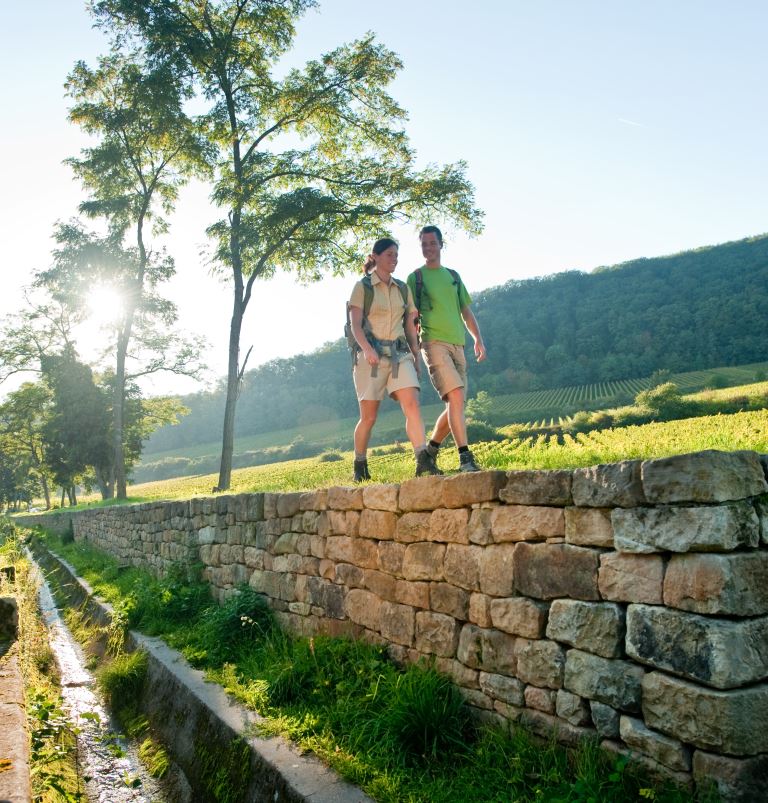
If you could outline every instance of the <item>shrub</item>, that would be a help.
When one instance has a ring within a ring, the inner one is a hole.
[[[327,451],[320,455],[317,462],[335,462],[342,461],[343,459],[342,455],[335,451]]]
[[[506,439],[506,436],[497,429],[484,421],[478,421],[468,418],[466,422],[467,430],[467,436],[470,442],[476,443],[481,442],[500,441]]]
[[[248,586],[242,586],[221,606],[212,606],[205,611],[202,618],[202,634],[201,638],[208,664],[218,665],[236,660],[243,652],[262,640],[274,631],[275,627],[274,617],[264,597]]]

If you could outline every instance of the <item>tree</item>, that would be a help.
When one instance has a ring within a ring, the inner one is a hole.
[[[464,163],[416,171],[414,154],[401,127],[406,115],[386,90],[402,66],[395,53],[378,44],[372,35],[336,49],[279,79],[274,76],[274,67],[293,42],[295,20],[314,3],[310,0],[165,0],[98,0],[93,6],[98,19],[123,42],[137,36],[145,46],[151,63],[172,61],[211,105],[202,118],[206,139],[215,150],[213,201],[227,213],[207,229],[214,242],[213,263],[232,278],[233,295],[219,488],[230,486],[236,402],[249,353],[240,361],[240,340],[243,318],[258,278],[268,278],[278,269],[294,271],[302,281],[319,280],[327,270],[339,274],[360,264],[373,233],[384,234],[396,223],[429,216],[431,221],[452,220],[473,232],[479,231],[481,214],[473,205],[473,188],[466,178]]]
[[[33,383],[28,382],[9,394],[5,402],[0,405],[0,436],[3,440],[3,450],[7,456],[16,455],[22,457],[27,469],[26,474],[35,480],[43,494],[46,510],[51,507],[49,480],[50,473],[46,464],[46,453],[43,431],[49,412],[51,401],[51,392],[43,382]]]
[[[174,275],[173,261],[165,255],[151,253],[146,240],[146,225],[151,222],[156,233],[167,230],[163,215],[171,212],[180,186],[193,174],[203,172],[201,144],[183,108],[184,92],[178,77],[168,65],[154,61],[152,68],[144,71],[137,62],[138,53],[114,53],[100,59],[97,70],[78,61],[65,86],[74,103],[69,118],[99,140],[97,145],[83,150],[81,157],[67,160],[92,196],[79,207],[87,217],[107,219],[111,236],[100,243],[75,227],[60,227],[58,241],[70,250],[71,265],[80,268],[86,281],[99,281],[112,285],[122,298],[122,310],[115,327],[114,359],[113,444],[114,483],[118,499],[126,497],[125,421],[126,383],[147,370],[131,373],[126,366],[132,341],[138,339],[159,357],[168,345],[168,338],[150,330],[155,321],[166,327],[175,320],[175,306],[154,294],[156,285]],[[153,369],[196,374],[197,344],[179,343],[184,358],[155,359]],[[52,287],[62,280],[59,266],[44,274],[44,281]],[[135,248],[122,249],[123,240],[131,231]],[[93,262],[76,259],[83,252],[92,252]],[[93,254],[101,246],[103,254]]]
[[[169,257],[124,247],[121,232],[113,230],[103,235],[88,231],[78,221],[57,226],[55,237],[57,243],[52,268],[38,273],[37,282],[48,289],[56,300],[73,310],[76,318],[81,319],[86,315],[89,291],[95,282],[103,282],[116,289],[120,297],[132,299],[111,324],[106,350],[115,357],[116,369],[113,373],[111,409],[112,457],[109,461],[111,476],[105,479],[105,487],[112,494],[116,489],[118,498],[126,497],[126,395],[128,386],[140,377],[161,371],[197,376],[202,369],[199,359],[200,341],[183,338],[171,329],[176,319],[176,306],[153,291],[155,286],[173,274],[173,263]],[[131,342],[135,348],[127,350]]]
[[[110,420],[107,395],[94,383],[92,370],[70,353],[60,355],[45,355],[42,365],[44,377],[52,392],[51,414],[43,427],[43,435],[46,446],[46,460],[56,482],[67,492],[71,504],[76,504],[75,485],[88,468],[93,468],[104,498],[110,496],[111,453],[110,446]]]

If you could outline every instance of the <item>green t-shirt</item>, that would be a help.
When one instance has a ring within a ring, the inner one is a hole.
[[[471,298],[461,279],[456,287],[453,276],[445,266],[430,268],[423,266],[421,270],[423,281],[420,315],[421,319],[421,341],[440,341],[463,346],[465,342],[465,327],[460,311],[471,303]],[[414,272],[409,275],[407,282],[415,300],[417,295],[416,290],[416,276]]]

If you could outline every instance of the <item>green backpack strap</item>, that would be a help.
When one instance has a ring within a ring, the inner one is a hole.
[[[424,284],[422,268],[418,268],[414,273],[415,279],[415,303],[418,313],[421,314],[421,308]],[[446,268],[452,277],[454,286],[456,287],[457,293],[460,300],[460,293],[462,282],[458,272],[450,268]]]

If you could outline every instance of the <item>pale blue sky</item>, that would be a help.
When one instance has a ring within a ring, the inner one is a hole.
[[[444,254],[444,262],[461,271],[470,290],[568,269],[583,269],[736,239],[768,231],[768,109],[764,95],[768,77],[768,52],[765,47],[768,7],[764,2],[659,1],[645,2],[496,2],[325,0],[300,23],[293,60],[298,63],[371,30],[402,57],[405,67],[392,92],[411,115],[407,129],[422,161],[467,160],[479,204],[487,213],[485,233],[475,241],[457,235]],[[70,218],[83,195],[60,161],[76,153],[84,140],[67,122],[62,83],[77,58],[92,62],[104,46],[79,0],[40,0],[25,5],[4,3],[0,18],[3,122],[0,132],[6,179],[0,220],[5,262],[0,314],[11,311],[32,272],[48,263],[54,220]],[[249,308],[242,344],[255,346],[251,363],[310,349],[338,336],[350,280],[327,281],[306,291],[282,278],[262,288],[271,311],[295,310],[296,326]],[[179,277],[174,286],[184,325],[210,337],[209,361],[218,375],[224,373],[230,292],[205,275],[198,258],[204,227],[213,217],[204,187],[191,187],[181,199],[168,245],[177,258]],[[400,271],[403,276],[421,262],[418,244],[410,229],[402,233]]]

